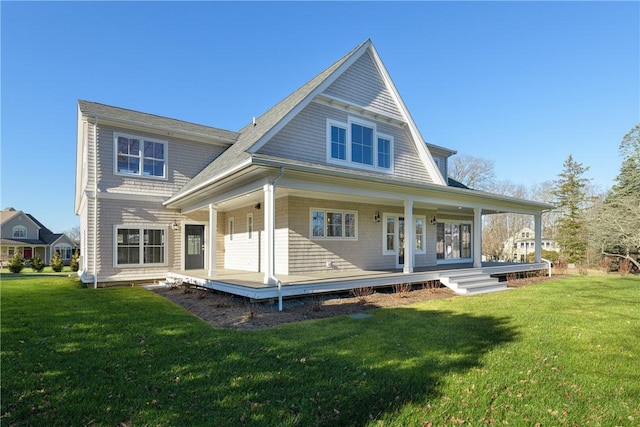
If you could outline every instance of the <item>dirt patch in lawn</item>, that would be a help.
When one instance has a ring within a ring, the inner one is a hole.
[[[262,302],[252,302],[247,298],[230,295],[211,290],[198,289],[183,285],[171,288],[156,288],[152,290],[179,305],[216,328],[223,328],[253,330],[264,329],[287,323],[304,320],[325,318],[340,315],[356,315],[378,308],[408,305],[423,301],[454,297],[456,293],[445,287],[425,287],[416,284],[410,289],[380,288],[365,296],[367,289],[355,293],[345,293],[293,298],[283,300],[283,311],[278,311],[278,299]],[[508,287],[513,288],[528,286],[548,280],[548,277],[534,277],[525,279],[512,278],[507,283]]]
[[[456,294],[446,287],[427,289],[416,287],[411,291],[395,292],[391,289],[377,289],[370,295],[355,296],[351,293],[323,295],[287,299],[283,300],[283,311],[278,311],[278,299],[262,302],[252,302],[246,298],[226,294],[215,291],[181,287],[171,288],[157,288],[153,291],[181,306],[196,316],[207,322],[213,327],[252,330],[264,329],[287,323],[304,320],[325,318],[340,315],[354,315],[378,308],[385,307],[407,305],[422,301],[452,297]]]

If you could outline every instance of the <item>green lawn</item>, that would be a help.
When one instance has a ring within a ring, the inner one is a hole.
[[[499,293],[431,301],[413,306],[372,311],[373,317],[361,319],[343,317],[290,324],[269,330],[246,332],[214,329],[167,300],[142,288],[82,289],[77,280],[65,277],[19,277],[3,275],[1,285],[1,424],[38,426],[195,425],[211,426],[234,425],[419,426],[508,424],[521,425],[640,426],[640,278],[577,276]]]

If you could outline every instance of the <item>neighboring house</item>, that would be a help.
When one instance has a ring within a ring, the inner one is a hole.
[[[223,269],[260,273],[264,285],[276,285],[279,276],[337,271],[384,270],[411,273],[418,269],[466,263],[480,267],[482,215],[505,211],[533,215],[537,228],[548,205],[471,190],[447,177],[448,159],[455,151],[425,142],[370,40],[365,41],[238,132],[205,126],[87,101],[78,101],[77,169],[75,211],[81,217],[81,279],[98,287],[113,282],[134,282],[164,278],[169,271],[202,271],[214,279]]]
[[[552,251],[559,252],[559,248],[554,240],[542,238],[536,240],[536,233],[529,228],[525,227],[517,232],[514,236],[510,237],[505,243],[503,253],[506,261],[526,262],[528,256],[535,253],[535,249],[539,246],[541,250]]]
[[[16,251],[20,251],[25,259],[32,259],[37,253],[47,265],[56,250],[65,264],[69,265],[75,245],[64,233],[54,233],[31,215],[10,207],[0,211],[0,231],[1,235],[0,248],[0,260],[4,267]]]

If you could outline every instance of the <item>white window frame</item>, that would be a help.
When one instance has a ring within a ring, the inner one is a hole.
[[[339,209],[325,208],[312,208],[309,209],[309,238],[312,240],[348,241],[358,241],[358,212],[356,211]],[[342,216],[342,236],[327,236],[327,219],[329,213],[340,213]],[[313,212],[323,212],[323,236],[313,236]],[[354,215],[354,237],[345,237],[346,225],[345,218],[346,220],[346,215]]]
[[[164,266],[168,265],[167,254],[168,256],[168,244],[167,240],[168,234],[168,227],[154,224],[118,224],[113,226],[113,266],[116,268],[132,268],[149,267]],[[139,254],[138,263],[122,264],[118,264],[118,229],[137,229],[139,233]],[[147,230],[159,230],[163,232],[163,242],[162,246],[163,252],[163,262],[159,263],[144,263],[144,251],[145,247],[144,240],[144,232]]]
[[[437,264],[448,264],[466,262],[472,261],[474,257],[474,241],[473,243],[474,235],[474,226],[472,221],[462,220],[452,220],[445,219],[443,220],[438,220],[436,224],[446,224],[462,226],[463,225],[469,225],[470,229],[470,257],[466,258],[451,258],[447,259],[445,254],[445,259],[437,259],[437,242],[438,244],[437,228],[436,231],[436,254]],[[462,239],[460,239],[460,243],[462,243]]]
[[[230,217],[228,220],[228,239],[229,241],[233,241],[235,232],[235,222],[234,217]]]
[[[54,252],[58,251],[62,260],[69,260],[72,258],[73,254],[73,248],[71,245],[64,243],[60,244],[58,244],[54,246]],[[70,255],[67,257],[65,256]]]
[[[414,254],[426,254],[426,216],[420,215],[414,215],[414,225],[413,229],[414,233],[414,244],[417,244],[418,240],[417,239],[418,234],[417,231],[417,224],[418,220],[422,220],[422,231],[421,236],[422,248],[420,249],[414,246]]]
[[[254,228],[253,213],[249,213],[248,215],[247,213],[247,237],[248,241],[253,239]]]
[[[113,165],[114,174],[120,176],[132,177],[156,180],[168,180],[168,141],[136,135],[114,132],[113,136],[114,150],[114,160]],[[118,169],[118,137],[122,137],[130,139],[136,139],[140,140],[139,173],[120,172]],[[163,158],[164,165],[163,176],[147,175],[144,174],[144,141],[162,144],[164,147],[164,160]]]
[[[404,214],[394,213],[383,213],[382,226],[382,245],[383,255],[398,255],[398,229],[399,225],[398,220]],[[393,249],[389,250],[387,247],[387,237],[391,234],[393,234]],[[393,233],[388,233],[387,229],[387,225],[389,218],[393,219],[393,226],[394,228]]]
[[[27,239],[28,237],[28,232],[27,227],[26,227],[22,225],[17,225],[13,227],[12,232],[12,238],[17,239]],[[16,234],[18,232],[25,232],[23,236],[18,235],[17,237]]]
[[[392,173],[394,169],[394,161],[395,157],[394,148],[394,137],[390,135],[377,132],[377,123],[353,116],[348,116],[347,123],[331,119],[326,119],[326,163],[339,165],[343,166],[347,165],[355,168],[385,173]],[[373,164],[371,165],[352,161],[352,124],[355,124],[373,129],[372,138],[372,158]],[[346,145],[345,155],[345,159],[340,159],[332,157],[331,127],[337,127],[346,130],[346,137],[345,141]],[[379,139],[389,140],[390,164],[388,168],[379,165],[378,162]]]

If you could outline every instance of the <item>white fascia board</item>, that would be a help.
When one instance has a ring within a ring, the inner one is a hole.
[[[75,214],[77,215],[79,211],[79,207],[81,203],[81,196],[84,189],[81,188],[82,184],[82,173],[83,169],[88,167],[83,160],[84,146],[87,142],[85,139],[85,132],[84,132],[86,120],[83,117],[78,104],[77,115],[77,125],[76,156],[75,186],[75,197],[74,202]]]
[[[166,206],[170,204],[174,203],[181,199],[184,199],[206,187],[222,179],[231,175],[244,168],[248,166],[252,163],[252,158],[250,158],[245,161],[239,164],[234,167],[223,172],[209,179],[197,186],[193,188],[188,192],[178,197],[172,197],[167,200],[163,203]]]
[[[309,104],[317,95],[321,93],[337,79],[347,69],[358,60],[372,43],[368,41],[362,45],[358,51],[353,53],[349,59],[344,62],[326,78],[320,84],[292,109],[275,125],[253,144],[247,151],[251,154],[255,153],[259,150],[276,134]]]
[[[372,44],[369,48],[377,68],[385,83],[400,108],[406,122],[420,158],[430,175],[437,184],[446,186],[447,182],[440,172],[427,148],[426,144],[422,137],[397,89],[373,45]]]
[[[269,183],[269,177],[265,177],[252,182],[232,189],[193,204],[185,206],[181,209],[181,213],[185,214],[207,208],[211,203],[215,206],[221,203],[258,191],[262,191],[265,184]]]

